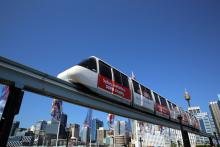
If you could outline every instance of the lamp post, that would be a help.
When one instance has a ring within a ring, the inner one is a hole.
[[[140,147],[142,147],[142,144],[143,140],[140,136],[139,140],[140,144]]]

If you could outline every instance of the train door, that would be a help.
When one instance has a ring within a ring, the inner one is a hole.
[[[161,104],[159,97],[159,95],[154,92],[153,91],[155,103],[155,111],[156,115],[160,116],[165,117],[163,114],[163,106]]]
[[[98,92],[100,93],[109,99],[113,100],[130,105],[131,98],[131,94],[129,86],[129,84],[127,76],[126,76],[102,61],[100,59],[99,62],[99,70],[97,87],[102,91]]]
[[[177,105],[173,103],[172,102],[173,109],[175,113],[175,118],[178,122],[179,121],[178,117],[180,116],[180,111]]]
[[[188,122],[189,127],[191,124],[191,122],[189,114],[186,110],[185,112],[186,118]]]
[[[145,107],[145,108],[153,113],[154,111],[154,103],[153,99],[151,95],[151,91],[147,88],[142,85],[140,85],[142,97],[142,101],[143,105],[141,106]]]
[[[169,108],[170,112],[170,116],[171,120],[175,120],[176,122],[175,112],[173,106],[171,102],[167,100],[167,101]]]
[[[162,108],[162,114],[167,118],[171,117],[170,116],[170,113],[167,102],[165,98],[161,96],[159,96]]]
[[[188,117],[189,126],[193,127],[194,122],[192,114],[188,112],[186,112]]]
[[[113,84],[113,94],[120,97],[121,98],[125,99],[129,101],[131,101],[131,93],[128,80],[128,77],[122,73],[121,73],[115,69],[112,69],[113,73],[113,79],[114,77]]]
[[[143,106],[141,94],[141,91],[139,83],[134,80],[132,80],[132,83],[133,87],[132,85],[133,89],[132,87],[133,93],[133,101],[134,107],[136,107],[138,109],[142,109],[143,110],[142,106]]]
[[[108,93],[112,94],[113,90],[113,83],[112,76],[111,67],[105,63],[99,60],[99,69],[98,80],[97,87],[107,92]]]
[[[180,110],[182,119],[182,123],[185,125],[189,125],[186,113],[181,107]]]
[[[199,130],[200,130],[200,124],[198,119],[194,116],[195,118],[195,128]]]

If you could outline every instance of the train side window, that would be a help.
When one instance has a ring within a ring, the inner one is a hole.
[[[178,108],[176,104],[173,104],[173,109],[178,110]]]
[[[139,85],[136,81],[132,80],[134,91],[135,92],[139,94],[141,94],[140,91]]]
[[[129,88],[128,77],[125,75],[121,73],[122,83],[123,86],[127,88]]]
[[[114,79],[117,84],[121,84],[122,85],[121,75],[120,72],[114,69],[113,70]]]
[[[168,100],[169,108],[172,109],[173,109],[173,104],[169,101]]]
[[[166,99],[162,97],[160,97],[161,105],[162,105],[167,108],[167,106]]]
[[[142,85],[141,84],[142,95],[146,98],[152,100],[151,94],[149,89],[148,89]]]
[[[99,61],[99,70],[100,74],[108,78],[108,79],[112,80],[111,67],[104,63],[105,62]]]
[[[160,104],[158,97],[158,96],[155,92],[154,94],[155,100],[157,104]]]
[[[96,59],[94,58],[91,58],[87,59],[83,61],[78,64],[79,65],[86,68],[91,70],[95,72],[97,72],[97,70]]]

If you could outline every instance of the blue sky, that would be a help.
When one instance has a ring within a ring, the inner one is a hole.
[[[64,70],[76,64],[89,56],[94,55],[106,61],[129,75],[133,71],[140,82],[174,102],[186,108],[186,103],[183,97],[184,88],[187,88],[192,98],[191,105],[200,105],[203,111],[208,111],[208,102],[216,99],[218,93],[220,93],[220,70],[219,66],[220,48],[220,1],[215,0],[211,1],[164,1],[142,0],[133,1],[129,0],[97,1],[74,1],[70,0],[64,1],[25,0],[17,1],[9,1],[0,1],[0,55],[16,61],[55,76]],[[15,119],[23,121],[21,125],[27,127],[41,119],[50,120],[51,99],[30,93],[25,93],[25,95],[20,113]],[[85,118],[87,109],[70,104],[64,104],[64,111],[69,115],[69,122],[74,123],[74,122],[81,123]],[[95,112],[94,116],[106,121],[106,113]]]

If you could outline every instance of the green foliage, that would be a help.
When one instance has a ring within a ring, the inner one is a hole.
[[[172,142],[171,141],[171,146],[169,147],[177,147],[177,144]]]
[[[209,145],[196,145],[196,147],[212,147]]]

